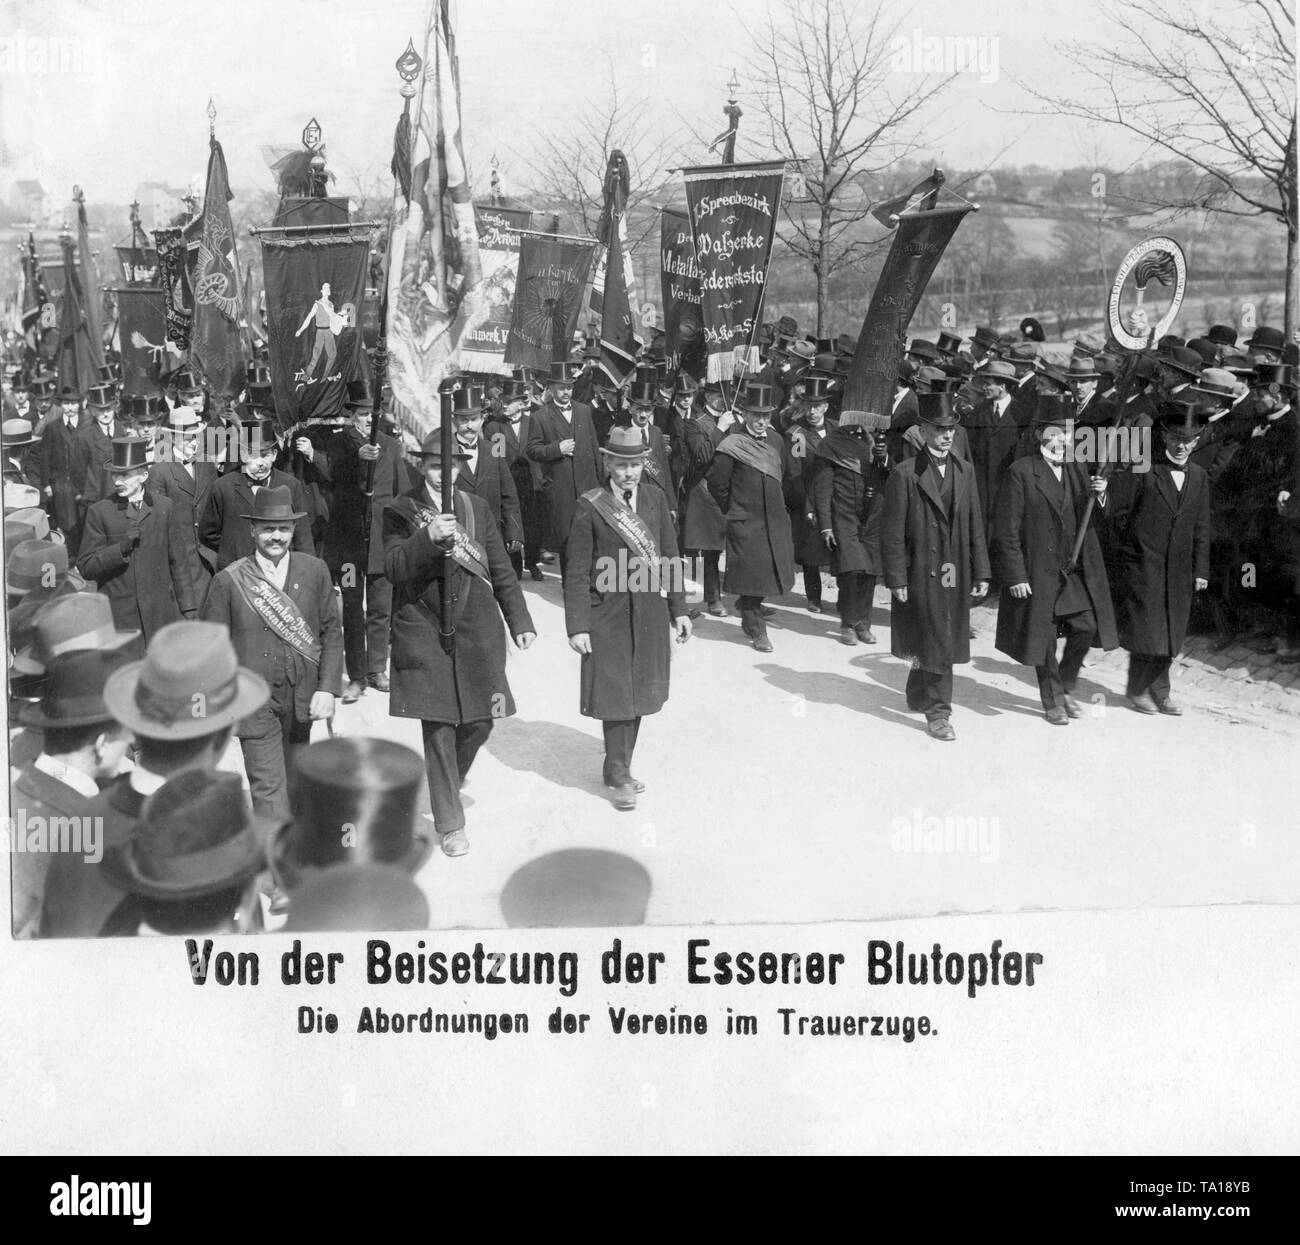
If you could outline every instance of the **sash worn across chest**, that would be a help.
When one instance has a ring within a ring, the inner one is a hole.
[[[451,553],[453,561],[491,586],[491,578],[486,551],[476,539],[475,524],[472,507],[464,503],[464,524],[457,518]],[[440,515],[439,511],[415,501],[414,506],[417,524],[423,528]]]
[[[244,557],[231,564],[227,571],[245,602],[279,638],[312,663],[319,665],[322,646],[294,600],[263,577],[251,557]]]
[[[632,553],[658,566],[659,553],[654,536],[639,516],[627,507],[619,505],[607,489],[593,489],[583,495],[597,512],[623,541]]]
[[[816,444],[815,455],[859,475],[863,474],[863,464],[865,455],[863,443],[843,433],[832,432]]]
[[[733,433],[726,436],[718,446],[717,452],[725,454],[739,462],[753,468],[779,483],[782,479],[781,461],[779,452],[773,443],[767,441],[761,442],[752,437]]]

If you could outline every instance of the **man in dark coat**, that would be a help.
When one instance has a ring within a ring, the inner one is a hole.
[[[561,361],[552,364],[550,397],[533,415],[526,451],[529,459],[542,465],[548,517],[548,544],[559,556],[562,575],[564,552],[578,497],[602,484],[599,447],[588,406],[572,401],[574,369],[571,363]]]
[[[165,497],[172,502],[175,521],[182,525],[191,542],[197,583],[204,585],[215,569],[216,554],[199,543],[198,534],[199,517],[218,478],[217,464],[205,455],[200,455],[202,431],[205,427],[196,410],[186,406],[176,406],[169,415],[169,438],[155,446],[155,461],[149,470],[148,489],[155,497]],[[159,456],[159,444],[164,445],[164,452]]]
[[[1013,405],[1011,390],[1016,380],[1014,367],[1008,362],[993,359],[981,369],[979,383],[984,391],[984,400],[976,405],[965,421],[977,488],[983,509],[986,535],[991,534],[992,513],[1002,478],[1014,459],[1028,417],[1017,414],[1025,409]]]
[[[82,490],[84,474],[80,473],[81,460],[77,445],[77,434],[82,418],[80,398],[76,390],[66,389],[61,398],[61,415],[46,425],[35,455],[38,483],[53,523],[64,535],[69,548],[74,554],[79,548],[83,513]],[[98,399],[111,394],[112,388],[108,385],[96,385],[93,391]]]
[[[604,783],[615,791],[614,806],[623,811],[634,809],[643,784],[631,774],[630,765],[642,717],[659,711],[668,697],[670,664],[669,627],[675,628],[680,643],[692,634],[684,597],[684,567],[679,559],[673,522],[663,490],[643,484],[642,470],[650,451],[638,429],[615,427],[602,453],[610,473],[609,486],[580,497],[570,535],[564,587],[566,624],[571,649],[582,655],[580,713],[602,720],[605,743]],[[667,588],[667,609],[660,588]]]
[[[1123,473],[1117,477],[1108,507],[1117,561],[1116,603],[1120,642],[1131,652],[1126,692],[1133,708],[1144,714],[1159,712],[1177,717],[1183,711],[1170,697],[1170,667],[1185,638],[1194,594],[1208,587],[1210,564],[1210,485],[1205,471],[1189,459],[1200,431],[1196,404],[1184,402],[1171,409],[1162,423],[1163,461],[1155,463],[1147,474]]]
[[[292,476],[272,467],[276,451],[276,427],[272,420],[260,420],[243,425],[240,435],[240,470],[228,470],[221,475],[210,492],[199,521],[199,543],[216,554],[216,568],[221,571],[238,559],[251,556],[255,549],[249,522],[241,516],[252,511],[256,491],[263,488],[289,487],[293,511],[304,514],[295,524],[292,551],[315,556],[316,550],[311,534],[301,483]]]
[[[744,632],[759,653],[773,651],[766,629],[763,598],[784,595],[794,583],[793,545],[787,505],[795,495],[789,453],[782,439],[770,429],[770,418],[777,408],[772,387],[760,382],[749,382],[737,402],[742,428],[722,438],[707,477],[708,486],[727,522],[726,568],[723,588],[737,594]]]
[[[518,501],[524,548],[509,555],[520,579],[526,566],[533,581],[542,581],[543,574],[539,565],[543,550],[546,516],[542,466],[527,457],[526,448],[533,417],[528,399],[527,383],[521,376],[503,382],[500,401],[502,408],[499,416],[485,425],[484,435],[491,453],[497,457],[503,457],[513,480]]]
[[[385,573],[394,586],[393,657],[390,715],[421,719],[431,806],[442,852],[455,857],[469,851],[464,811],[459,792],[478,751],[489,736],[495,719],[514,714],[515,707],[505,672],[506,648],[502,615],[518,648],[527,649],[535,639],[535,628],[496,525],[484,501],[459,489],[453,493],[454,514],[441,514],[442,453],[440,431],[432,433],[420,449],[425,481],[388,506],[384,514]],[[452,653],[445,652],[440,636],[444,562],[449,556],[454,564],[448,570],[456,639]]]
[[[371,386],[363,380],[349,383],[345,405],[350,423],[326,442],[324,473],[330,488],[329,510],[321,555],[337,587],[341,588],[345,660],[348,680],[342,696],[343,703],[354,703],[363,692],[363,684],[384,693],[389,690],[388,667],[392,588],[383,571],[384,561],[382,528],[384,507],[409,488],[408,476],[399,441],[381,431],[372,446],[371,435],[374,406]],[[372,498],[367,499],[364,491],[366,467],[373,462]]]
[[[828,418],[830,376],[810,371],[804,378],[805,392],[786,434],[791,459],[793,488],[789,508],[794,559],[802,574],[807,607],[813,613],[832,613],[832,608],[822,603],[822,570],[830,564],[830,552],[817,523],[813,493],[813,479],[819,467],[818,448],[837,425]]]
[[[713,464],[717,448],[735,421],[718,386],[705,386],[702,409],[695,411],[697,384],[683,372],[678,379],[674,400],[679,422],[682,468],[679,476],[684,512],[682,519],[682,545],[688,557],[700,559],[703,565],[703,593],[707,612],[714,617],[726,616],[721,599],[720,557],[726,543],[726,521],[707,484],[707,475]]]
[[[456,487],[473,494],[485,502],[496,523],[508,554],[515,555],[522,551],[523,534],[519,500],[503,447],[483,437],[484,394],[481,385],[464,384],[452,394],[452,416],[456,441],[463,457],[458,464]]]
[[[881,550],[885,581],[892,593],[891,652],[912,662],[906,689],[908,708],[926,716],[929,736],[946,742],[956,738],[950,720],[954,665],[969,662],[969,621],[971,600],[985,595],[990,573],[981,509],[971,465],[951,453],[958,422],[950,393],[920,395],[918,413],[924,446],[920,453],[893,468],[887,484],[881,526]]]
[[[1071,694],[1089,648],[1098,645],[1108,650],[1118,645],[1111,598],[1100,542],[1090,519],[1077,566],[1070,567],[1071,555],[1092,494],[1100,500],[1093,514],[1103,506],[1108,480],[1090,476],[1083,465],[1066,459],[1072,419],[1068,400],[1044,401],[1036,423],[1041,453],[1015,461],[1005,474],[994,511],[992,550],[994,572],[1001,587],[995,647],[1017,661],[1035,667],[1046,721],[1063,726],[1083,712]],[[1057,639],[1062,632],[1066,638],[1064,653],[1058,664]]]
[[[287,774],[291,750],[309,742],[313,722],[333,717],[335,698],[341,694],[343,668],[342,628],[330,573],[322,559],[289,551],[294,529],[303,514],[293,510],[287,486],[259,489],[252,510],[241,517],[250,527],[255,551],[250,557],[238,559],[211,580],[201,618],[227,626],[241,665],[261,676],[271,690],[270,700],[238,725],[238,732],[256,813],[284,820],[289,814]]]
[[[678,506],[676,483],[672,472],[668,443],[662,430],[653,423],[655,404],[658,398],[658,374],[654,368],[639,367],[630,387],[627,404],[617,421],[617,426],[631,428],[638,433],[649,452],[643,463],[643,478],[646,484],[657,488],[663,493],[675,526]]]
[[[88,510],[77,565],[83,575],[97,582],[99,590],[110,599],[116,629],[141,631],[147,643],[163,625],[197,616],[200,588],[186,529],[175,519],[169,499],[151,496],[146,486],[150,467],[145,458],[147,445],[143,438],[120,438],[113,442],[113,455],[108,470],[114,480],[116,495],[93,504]]]
[[[119,416],[117,396],[111,388],[101,389],[97,387],[91,390],[87,413],[90,418],[81,420],[76,435],[76,459],[74,467],[83,507],[87,508],[96,501],[112,496],[114,489],[104,464],[112,458],[112,441],[128,434],[126,422]]]

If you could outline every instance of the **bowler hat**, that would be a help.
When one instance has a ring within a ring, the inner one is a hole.
[[[30,540],[20,543],[9,552],[5,568],[5,589],[7,594],[24,596],[40,587],[47,587],[61,578],[66,578],[69,570],[69,558],[67,546],[48,538],[41,540]]]
[[[27,420],[14,418],[5,420],[0,425],[0,442],[5,453],[35,444],[36,439],[34,435],[32,422]]]
[[[374,391],[368,380],[363,377],[348,381],[344,407],[350,410],[361,408],[373,410],[374,404]]]
[[[173,776],[147,799],[131,837],[119,852],[107,852],[101,865],[115,885],[129,893],[159,900],[192,899],[237,887],[265,868],[265,845],[276,822],[252,812],[238,774],[213,770],[186,770]]]
[[[1157,361],[1193,378],[1198,377],[1202,369],[1203,363],[1201,356],[1196,351],[1184,346],[1175,346],[1159,353]]]
[[[1246,346],[1252,349],[1259,348],[1272,350],[1280,352],[1285,346],[1285,338],[1283,330],[1272,326],[1258,326]]]
[[[111,473],[121,473],[147,469],[150,465],[147,458],[149,443],[144,437],[114,437],[111,443],[113,457],[104,463],[104,467]]]
[[[83,396],[79,389],[72,385],[66,383],[60,386],[59,399],[60,404],[80,407],[83,401]]]
[[[928,362],[939,362],[940,354],[934,342],[924,339],[913,339],[907,349],[906,353],[914,358],[924,360]]]
[[[466,382],[453,391],[451,398],[451,416],[476,416],[483,411],[484,391],[482,386],[474,382]]]
[[[1186,342],[1184,338],[1172,334],[1168,334],[1161,338],[1156,344],[1156,349],[1162,356],[1175,349],[1181,348],[1185,348]]]
[[[420,447],[419,455],[422,459],[431,458],[442,460],[443,456],[442,443],[442,433],[440,428],[435,428],[426,437]],[[459,460],[468,460],[470,455],[453,436],[451,458]]]
[[[427,858],[435,836],[416,825],[417,801],[424,779],[424,762],[412,749],[382,738],[342,737],[313,743],[300,751],[289,782],[290,820],[278,833],[273,851],[278,870],[283,867],[290,892],[305,870],[359,862],[398,866],[414,874]]]
[[[639,429],[619,425],[615,425],[610,431],[601,452],[613,458],[627,460],[637,460],[650,455],[650,447]]]
[[[270,698],[269,688],[260,675],[239,666],[227,626],[211,622],[181,621],[160,627],[149,642],[145,657],[114,672],[104,688],[104,701],[114,718],[142,737],[177,740],[196,738],[228,727],[257,710]]]
[[[1235,347],[1237,343],[1237,332],[1233,327],[1221,324],[1210,326],[1205,336],[1211,341],[1220,346]]]
[[[1205,365],[1212,366],[1216,364],[1219,358],[1219,346],[1207,337],[1190,339],[1187,343],[1187,348],[1195,351],[1202,359]]]
[[[744,386],[737,400],[737,405],[742,411],[752,414],[771,414],[777,410],[774,388],[769,384],[749,380]]]
[[[15,653],[11,668],[21,674],[42,674],[52,661],[61,655],[82,650],[116,651],[123,649],[139,638],[140,631],[116,631],[109,599],[100,593],[78,591],[46,602],[35,620],[33,642]]]
[[[116,406],[118,402],[116,384],[101,382],[90,386],[85,404],[90,408],[105,409]]]
[[[298,512],[292,509],[292,494],[289,485],[271,487],[264,487],[257,489],[254,496],[253,513],[244,513],[239,517],[256,522],[293,521],[306,517],[306,512]]]
[[[643,865],[625,853],[593,848],[569,848],[540,856],[524,864],[511,875],[501,893],[500,908],[509,928],[559,927],[582,928],[626,927],[644,924],[652,886],[650,874]]]
[[[429,927],[430,912],[427,898],[408,872],[394,866],[357,862],[334,865],[305,878],[293,891],[284,932],[369,932],[423,930]]]
[[[939,427],[954,427],[960,422],[953,408],[953,396],[946,392],[918,394],[918,420]]]
[[[549,384],[555,385],[562,384],[572,385],[578,374],[579,370],[578,366],[571,360],[556,360],[551,363],[549,378]]]
[[[114,721],[104,703],[103,690],[109,676],[128,662],[128,655],[118,650],[98,650],[93,648],[67,652],[52,658],[43,670],[46,680],[42,699],[37,704],[24,706],[17,715],[25,725],[45,729],[83,726]]]

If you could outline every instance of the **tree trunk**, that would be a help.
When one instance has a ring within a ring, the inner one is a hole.
[[[820,339],[826,336],[828,331],[826,326],[829,318],[829,281],[830,273],[828,269],[829,253],[829,205],[824,203],[820,214],[818,248],[818,262],[814,265],[817,285],[817,317],[816,336]]]
[[[1293,341],[1296,328],[1297,312],[1297,303],[1300,298],[1300,255],[1297,244],[1300,239],[1296,229],[1288,227],[1287,240],[1285,298],[1284,300],[1284,325],[1287,342]]]

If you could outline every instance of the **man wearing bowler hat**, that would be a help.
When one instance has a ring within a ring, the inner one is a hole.
[[[142,438],[119,438],[112,443],[113,456],[106,467],[114,483],[115,495],[95,503],[88,509],[77,565],[83,576],[95,580],[112,605],[115,623],[120,630],[141,630],[147,642],[164,625],[197,615],[199,592],[189,534],[174,517],[171,500],[153,496],[147,488],[149,466],[146,456],[147,444]]]
[[[506,678],[503,616],[517,647],[527,650],[535,639],[535,628],[494,519],[483,500],[462,490],[453,490],[453,514],[441,513],[443,472],[455,470],[456,461],[444,464],[440,430],[430,435],[420,449],[425,482],[389,505],[384,514],[385,571],[394,588],[393,667],[389,705],[390,715],[420,719],[431,807],[441,849],[447,856],[463,856],[469,849],[460,789],[480,748],[490,735],[494,719],[514,714],[514,701]],[[450,592],[455,641],[448,652],[440,635],[444,586]],[[452,442],[457,462],[464,453]]]
[[[79,547],[83,509],[81,504],[84,476],[77,476],[81,460],[78,451],[77,434],[82,417],[81,396],[75,389],[65,388],[60,399],[61,415],[47,423],[34,457],[43,498],[54,525],[63,532],[70,548],[74,551]],[[111,387],[98,385],[91,388],[94,394]]]
[[[956,739],[951,725],[953,665],[969,662],[969,620],[971,601],[986,594],[990,574],[982,511],[971,465],[951,453],[958,421],[948,393],[930,393],[918,397],[919,430],[924,444],[918,454],[896,465],[887,482],[881,526],[881,549],[885,583],[892,593],[891,652],[912,662],[905,690],[909,709],[925,714],[929,736],[942,742]]]
[[[305,515],[293,509],[289,488],[278,486],[258,490],[251,510],[241,517],[250,524],[254,554],[237,559],[213,578],[202,609],[202,619],[227,626],[241,665],[257,673],[270,688],[270,700],[239,724],[238,732],[256,812],[269,816],[288,816],[287,765],[291,749],[309,741],[313,722],[333,717],[335,699],[342,692],[343,646],[341,623],[327,564],[312,555],[290,551],[296,525]]]
[[[564,552],[578,497],[602,484],[598,444],[589,406],[573,401],[574,366],[568,361],[556,361],[551,367],[549,397],[534,414],[526,451],[529,459],[542,465],[548,518],[548,546],[558,554],[562,576]]]
[[[978,371],[976,383],[982,386],[984,395],[965,420],[976,486],[982,508],[985,531],[987,537],[998,488],[1006,471],[1015,460],[1018,445],[1024,432],[1024,421],[1017,416],[1022,409],[1013,402],[1012,389],[1016,382],[1015,368],[1008,362],[993,359]]]

